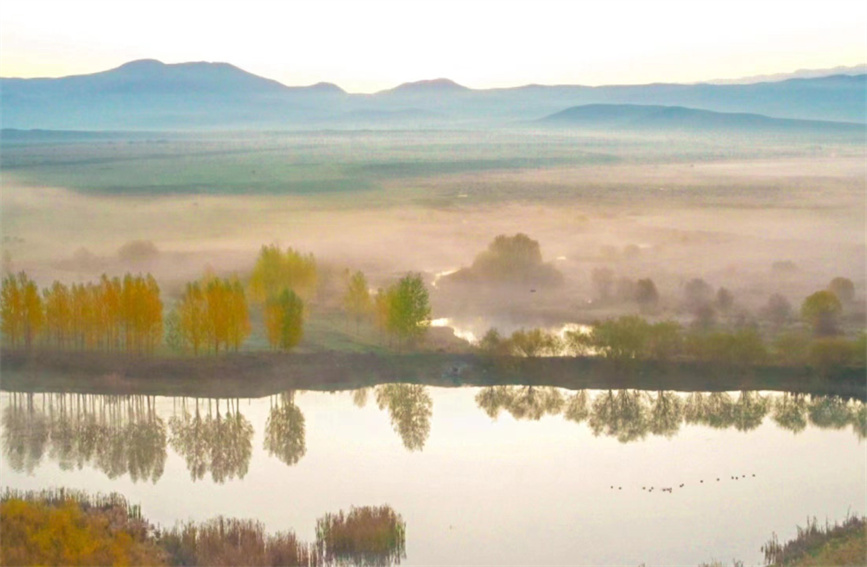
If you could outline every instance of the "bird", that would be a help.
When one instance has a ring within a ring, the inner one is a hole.
[[[703,480],[700,480],[700,483],[703,483]]]
[[[622,487],[618,487],[618,490],[622,490]]]
[[[536,293],[536,289],[532,289],[531,288],[530,293]]]
[[[752,477],[755,477],[757,475],[753,474],[752,473]]]
[[[612,486],[614,485],[610,486],[610,490],[611,489],[615,488]]]
[[[680,488],[683,488],[684,486],[683,482],[682,484],[679,485]]]
[[[718,483],[720,479],[718,478],[716,478],[716,480]]]

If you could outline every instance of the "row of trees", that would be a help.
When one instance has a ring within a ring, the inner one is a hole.
[[[167,344],[178,350],[191,350],[196,355],[202,350],[217,352],[231,348],[237,351],[251,331],[248,306],[244,289],[238,278],[207,278],[200,282],[187,283],[182,296],[168,316],[167,325]]]
[[[669,361],[686,359],[717,363],[732,366],[743,366],[774,361],[785,364],[807,364],[824,371],[842,367],[867,365],[867,333],[854,340],[837,337],[817,337],[796,333],[781,334],[769,345],[755,329],[747,328],[730,331],[706,331],[686,329],[676,322],[666,321],[651,323],[638,316],[624,316],[596,323],[590,330],[568,330],[561,336],[541,329],[519,330],[505,338],[492,328],[480,341],[479,349],[484,353],[495,356],[540,357],[570,354],[580,356],[594,355],[618,361],[643,360]]]
[[[416,273],[409,273],[387,288],[380,288],[375,295],[371,295],[366,277],[360,271],[348,275],[346,289],[343,299],[344,310],[355,322],[357,328],[360,322],[371,317],[379,329],[397,339],[399,348],[406,344],[412,344],[423,338],[430,324],[431,311],[428,291],[420,274]]]
[[[10,346],[31,348],[37,342],[63,349],[69,349],[138,352],[153,352],[162,340],[163,332],[162,304],[159,287],[154,277],[126,274],[122,279],[104,276],[97,282],[67,285],[57,281],[40,293],[37,285],[24,272],[4,278],[2,286],[0,311],[4,339]]]
[[[832,335],[838,333],[840,317],[845,307],[851,305],[855,299],[854,283],[846,277],[834,277],[825,288],[808,297],[801,309],[801,317],[810,324],[817,335]],[[683,285],[679,308],[693,315],[695,327],[712,327],[718,316],[728,316],[744,312],[737,309],[734,293],[722,286],[716,290],[702,278],[693,278]],[[614,272],[606,268],[593,269],[591,276],[597,299],[604,303],[614,300],[625,302],[635,302],[643,313],[654,312],[660,304],[660,295],[652,279],[646,278],[634,281],[628,278],[615,279]],[[778,327],[790,322],[795,314],[788,300],[780,294],[772,294],[760,313],[764,319]]]

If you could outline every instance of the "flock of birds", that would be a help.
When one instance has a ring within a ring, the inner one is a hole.
[[[651,487],[643,486],[642,485],[641,490],[649,493],[654,491],[657,487],[649,486]],[[672,493],[675,487],[659,487],[659,491],[665,492]],[[746,474],[739,476],[730,476],[730,480],[735,480],[735,481],[748,478]],[[617,486],[611,485],[610,488],[612,490],[616,489],[621,490],[624,488],[621,486]],[[686,483],[682,483],[677,486],[677,488],[684,488]],[[716,482],[720,482],[722,478],[716,478]],[[753,473],[750,478],[754,478],[757,476]],[[704,483],[704,480],[699,480],[700,485]]]

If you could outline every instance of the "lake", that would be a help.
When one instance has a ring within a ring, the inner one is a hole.
[[[762,562],[761,547],[774,531],[784,540],[795,535],[795,526],[814,516],[832,521],[867,511],[867,475],[864,440],[867,435],[867,406],[858,400],[773,392],[682,393],[629,390],[571,390],[549,387],[504,386],[443,388],[413,384],[387,384],[363,389],[332,392],[296,391],[259,399],[217,399],[2,392],[1,397],[3,454],[0,477],[3,488],[36,489],[59,486],[95,492],[118,492],[141,506],[144,517],[168,527],[182,520],[203,520],[218,515],[260,519],[270,532],[291,529],[302,539],[314,542],[316,519],[353,506],[390,505],[406,522],[406,556],[400,564],[696,564],[703,561],[740,559],[749,564]]]

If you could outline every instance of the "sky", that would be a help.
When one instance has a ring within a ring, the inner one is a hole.
[[[168,63],[195,61],[223,61],[288,85],[305,85],[323,81],[336,83],[350,92],[374,92],[409,81],[446,77],[473,88],[507,87],[528,84],[637,84],[653,82],[693,82],[867,63],[867,2],[834,0],[804,2],[760,0],[692,1],[508,1],[347,1],[159,0],[89,1],[4,0],[0,5],[0,75],[7,77],[51,77],[104,71],[134,59],[152,58]]]

